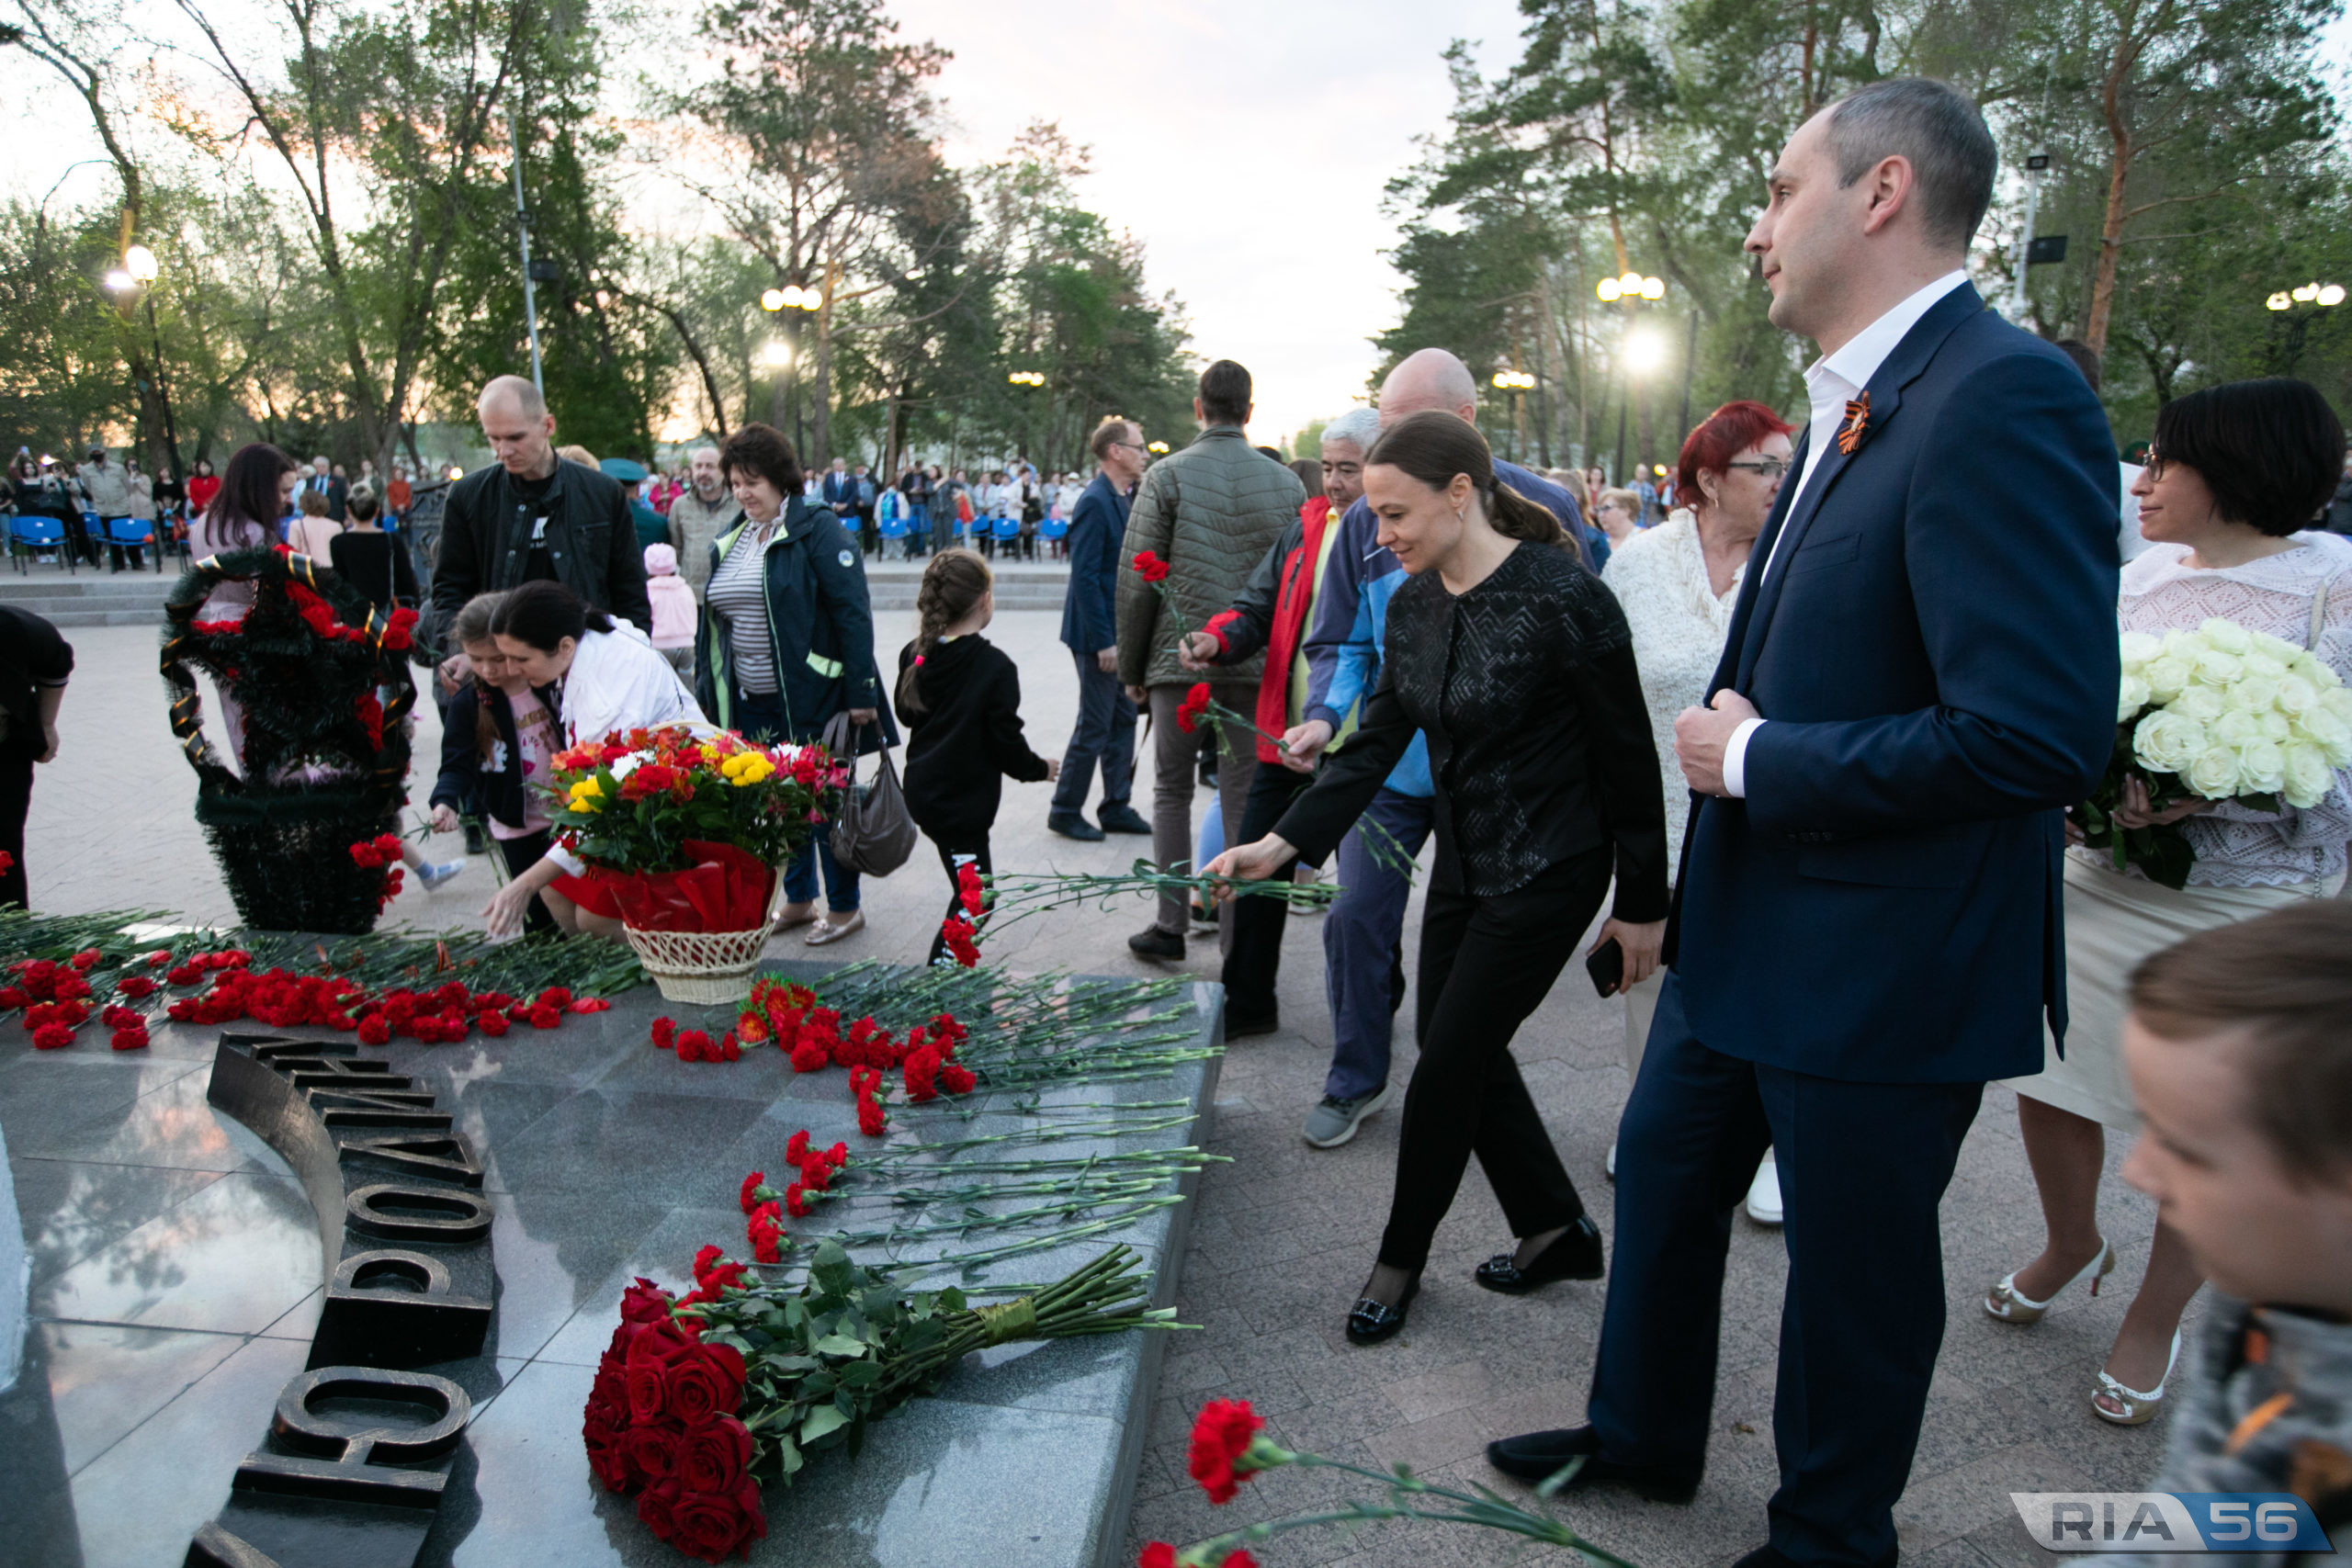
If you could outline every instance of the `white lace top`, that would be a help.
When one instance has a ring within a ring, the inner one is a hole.
[[[1674,721],[1682,709],[1702,704],[1728,630],[1746,563],[1734,570],[1729,588],[1719,597],[1713,592],[1693,514],[1679,508],[1664,523],[1636,533],[1613,548],[1601,574],[1604,582],[1615,592],[1630,626],[1665,792],[1669,868],[1679,866],[1682,840],[1689,818],[1690,791],[1674,752]]]
[[[2220,617],[2310,649],[2328,666],[2352,683],[2352,542],[2325,533],[2305,532],[2294,536],[2300,547],[2234,568],[2199,570],[2184,565],[2188,546],[2155,543],[2122,568],[2118,619],[2120,629],[2160,635],[2172,628],[2193,629],[2208,617]],[[2325,880],[2345,871],[2352,824],[2352,769],[2338,771],[2333,790],[2313,807],[2264,814],[2228,801],[2180,822],[2196,857],[2187,877],[2191,886],[2278,886]],[[2111,862],[2099,852],[2072,852],[2111,870]]]

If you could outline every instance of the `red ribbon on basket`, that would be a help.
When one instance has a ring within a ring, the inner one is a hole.
[[[631,874],[598,870],[594,875],[611,888],[627,924],[639,930],[707,932],[755,930],[764,922],[776,872],[748,852],[735,845],[687,840],[683,847],[696,863],[682,870]]]

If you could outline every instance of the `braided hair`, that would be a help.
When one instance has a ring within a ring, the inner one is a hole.
[[[914,656],[902,673],[894,694],[899,714],[911,717],[922,716],[929,711],[919,692],[921,665],[947,628],[968,616],[992,587],[992,571],[978,554],[967,549],[952,549],[933,554],[922,578],[917,598],[919,626]]]

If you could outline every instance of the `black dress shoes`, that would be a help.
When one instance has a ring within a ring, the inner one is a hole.
[[[1102,807],[1097,812],[1098,820],[1102,829],[1109,833],[1148,836],[1152,832],[1151,824],[1130,806],[1124,805],[1116,807]]]
[[[1604,1275],[1602,1239],[1590,1215],[1580,1216],[1523,1269],[1515,1262],[1516,1252],[1498,1253],[1476,1268],[1474,1280],[1482,1287],[1503,1293],[1522,1294],[1556,1280],[1595,1280]]]
[[[1047,824],[1049,830],[1060,836],[1082,841],[1102,841],[1105,837],[1105,831],[1076,813],[1057,813],[1049,814]]]
[[[1225,1035],[1227,1041],[1277,1032],[1280,1029],[1279,1010],[1261,1015],[1249,1015],[1228,1012],[1225,1023]]]
[[[1768,1544],[1753,1550],[1736,1561],[1733,1568],[1797,1568],[1795,1562]]]
[[[1128,943],[1131,951],[1143,957],[1181,963],[1186,955],[1186,940],[1183,934],[1166,932],[1154,926],[1130,938]]]
[[[1574,1488],[1599,1481],[1623,1484],[1648,1500],[1679,1504],[1690,1502],[1702,1479],[1699,1468],[1623,1464],[1600,1456],[1599,1434],[1589,1426],[1526,1434],[1488,1443],[1487,1451],[1489,1463],[1501,1472],[1533,1483],[1546,1480],[1577,1458],[1585,1461],[1567,1487]]]
[[[1396,1305],[1390,1306],[1369,1296],[1361,1297],[1351,1308],[1347,1320],[1346,1336],[1350,1342],[1361,1345],[1377,1344],[1394,1337],[1405,1327],[1408,1307],[1419,1292],[1419,1276],[1417,1270]]]

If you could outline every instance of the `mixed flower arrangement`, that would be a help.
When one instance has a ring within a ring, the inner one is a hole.
[[[2118,871],[2134,865],[2165,886],[2182,887],[2194,856],[2186,837],[2172,824],[2126,829],[2114,821],[2128,780],[2138,780],[2157,812],[2185,800],[2233,801],[2265,813],[2314,807],[2335,787],[2336,772],[2352,763],[2352,693],[2324,662],[2288,641],[2221,618],[2208,618],[2194,631],[2175,628],[2160,637],[2139,632],[2121,633],[2118,728],[2109,765],[2095,794],[2075,813],[2087,845],[2109,852]]]
[[[568,749],[552,758],[552,829],[583,862],[615,873],[639,874],[679,870],[696,863],[689,845],[700,840],[734,846],[770,867],[783,863],[804,844],[844,772],[820,746],[761,745],[734,733],[681,726],[618,732]]]

